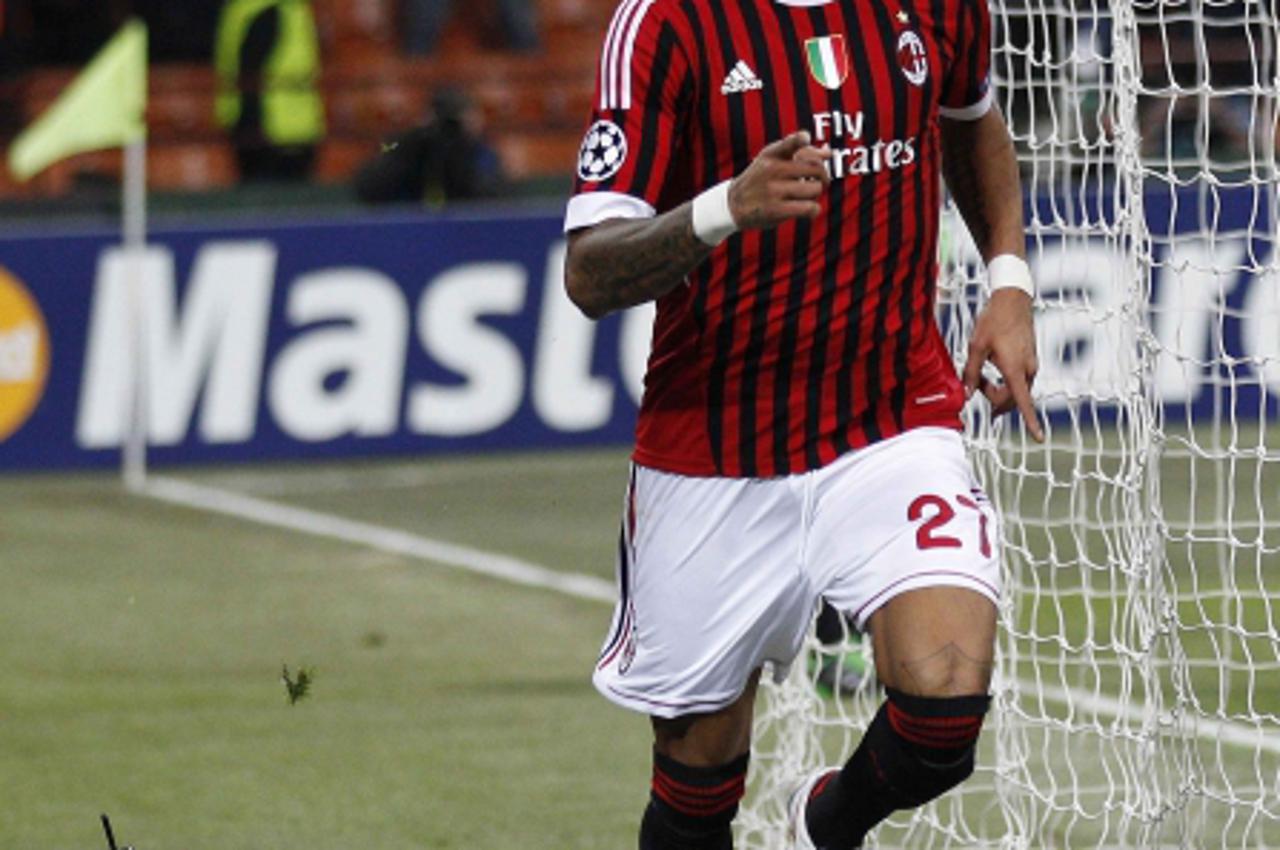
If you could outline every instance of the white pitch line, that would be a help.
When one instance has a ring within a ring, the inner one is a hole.
[[[617,599],[614,584],[593,576],[557,571],[515,558],[423,537],[403,531],[283,504],[175,479],[150,478],[137,493],[165,502],[217,513],[260,524],[372,548],[384,552],[433,562],[525,586],[550,590],[574,597],[612,603]]]
[[[1019,687],[1028,693],[1062,704],[1073,706],[1080,710],[1126,720],[1140,724],[1146,716],[1145,712],[1131,705],[1127,705],[1112,697],[1024,680],[1018,680]],[[1188,725],[1193,726],[1195,738],[1206,741],[1216,741],[1226,744],[1280,754],[1280,735],[1269,734],[1260,728],[1247,726],[1220,719],[1204,718],[1188,718]]]
[[[371,466],[359,469],[309,470],[290,469],[288,473],[242,471],[217,473],[212,479],[214,486],[255,495],[280,497],[300,493],[345,493],[353,491],[408,489],[487,477],[509,476],[516,472],[562,472],[569,469],[581,469],[584,463],[590,466],[617,468],[621,477],[626,469],[625,454],[576,456],[570,465],[563,457],[539,456],[504,458],[503,464],[469,464],[449,462],[426,465]]]
[[[590,575],[561,572],[516,558],[436,540],[398,530],[175,479],[151,477],[137,493],[160,501],[217,513],[259,524],[363,546],[388,553],[432,562],[525,586],[552,591],[579,598],[610,603],[617,601],[614,584]],[[1109,697],[1019,679],[1020,688],[1051,701],[1108,716],[1141,722],[1145,712]],[[1196,738],[1280,754],[1280,736],[1270,735],[1260,729],[1222,720],[1204,718],[1195,720]]]

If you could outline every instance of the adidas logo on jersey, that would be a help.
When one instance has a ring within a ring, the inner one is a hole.
[[[727,76],[722,84],[721,93],[725,95],[763,89],[764,84],[744,61],[739,60]]]

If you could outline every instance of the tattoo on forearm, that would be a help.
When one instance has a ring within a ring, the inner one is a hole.
[[[709,255],[711,249],[693,234],[691,216],[682,209],[644,222],[628,222],[604,227],[587,237],[592,242],[581,246],[580,270],[590,282],[593,299],[609,310],[632,306],[658,298],[677,286],[689,273]]]

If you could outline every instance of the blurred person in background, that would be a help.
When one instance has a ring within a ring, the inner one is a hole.
[[[223,5],[214,45],[214,60],[219,82],[216,109],[217,122],[231,135],[242,181],[302,181],[310,177],[317,147],[325,133],[323,102],[319,87],[320,49],[310,0],[226,0]]]
[[[355,175],[356,196],[368,203],[418,202],[435,205],[462,200],[488,198],[500,195],[507,182],[499,156],[485,139],[483,112],[461,89],[445,88],[432,97],[423,124],[393,137],[382,145],[381,151],[363,165]]]
[[[409,54],[422,56],[428,55],[436,49],[441,32],[454,4],[452,0],[403,0],[402,11],[405,33],[404,47]],[[508,48],[522,52],[535,51],[540,47],[535,5],[531,0],[496,0],[499,15]]]

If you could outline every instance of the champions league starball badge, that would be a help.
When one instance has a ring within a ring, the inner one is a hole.
[[[579,153],[578,166],[578,174],[581,179],[588,182],[599,182],[614,176],[620,170],[626,159],[628,150],[625,136],[622,131],[615,123],[601,119],[591,126],[587,132]]]

